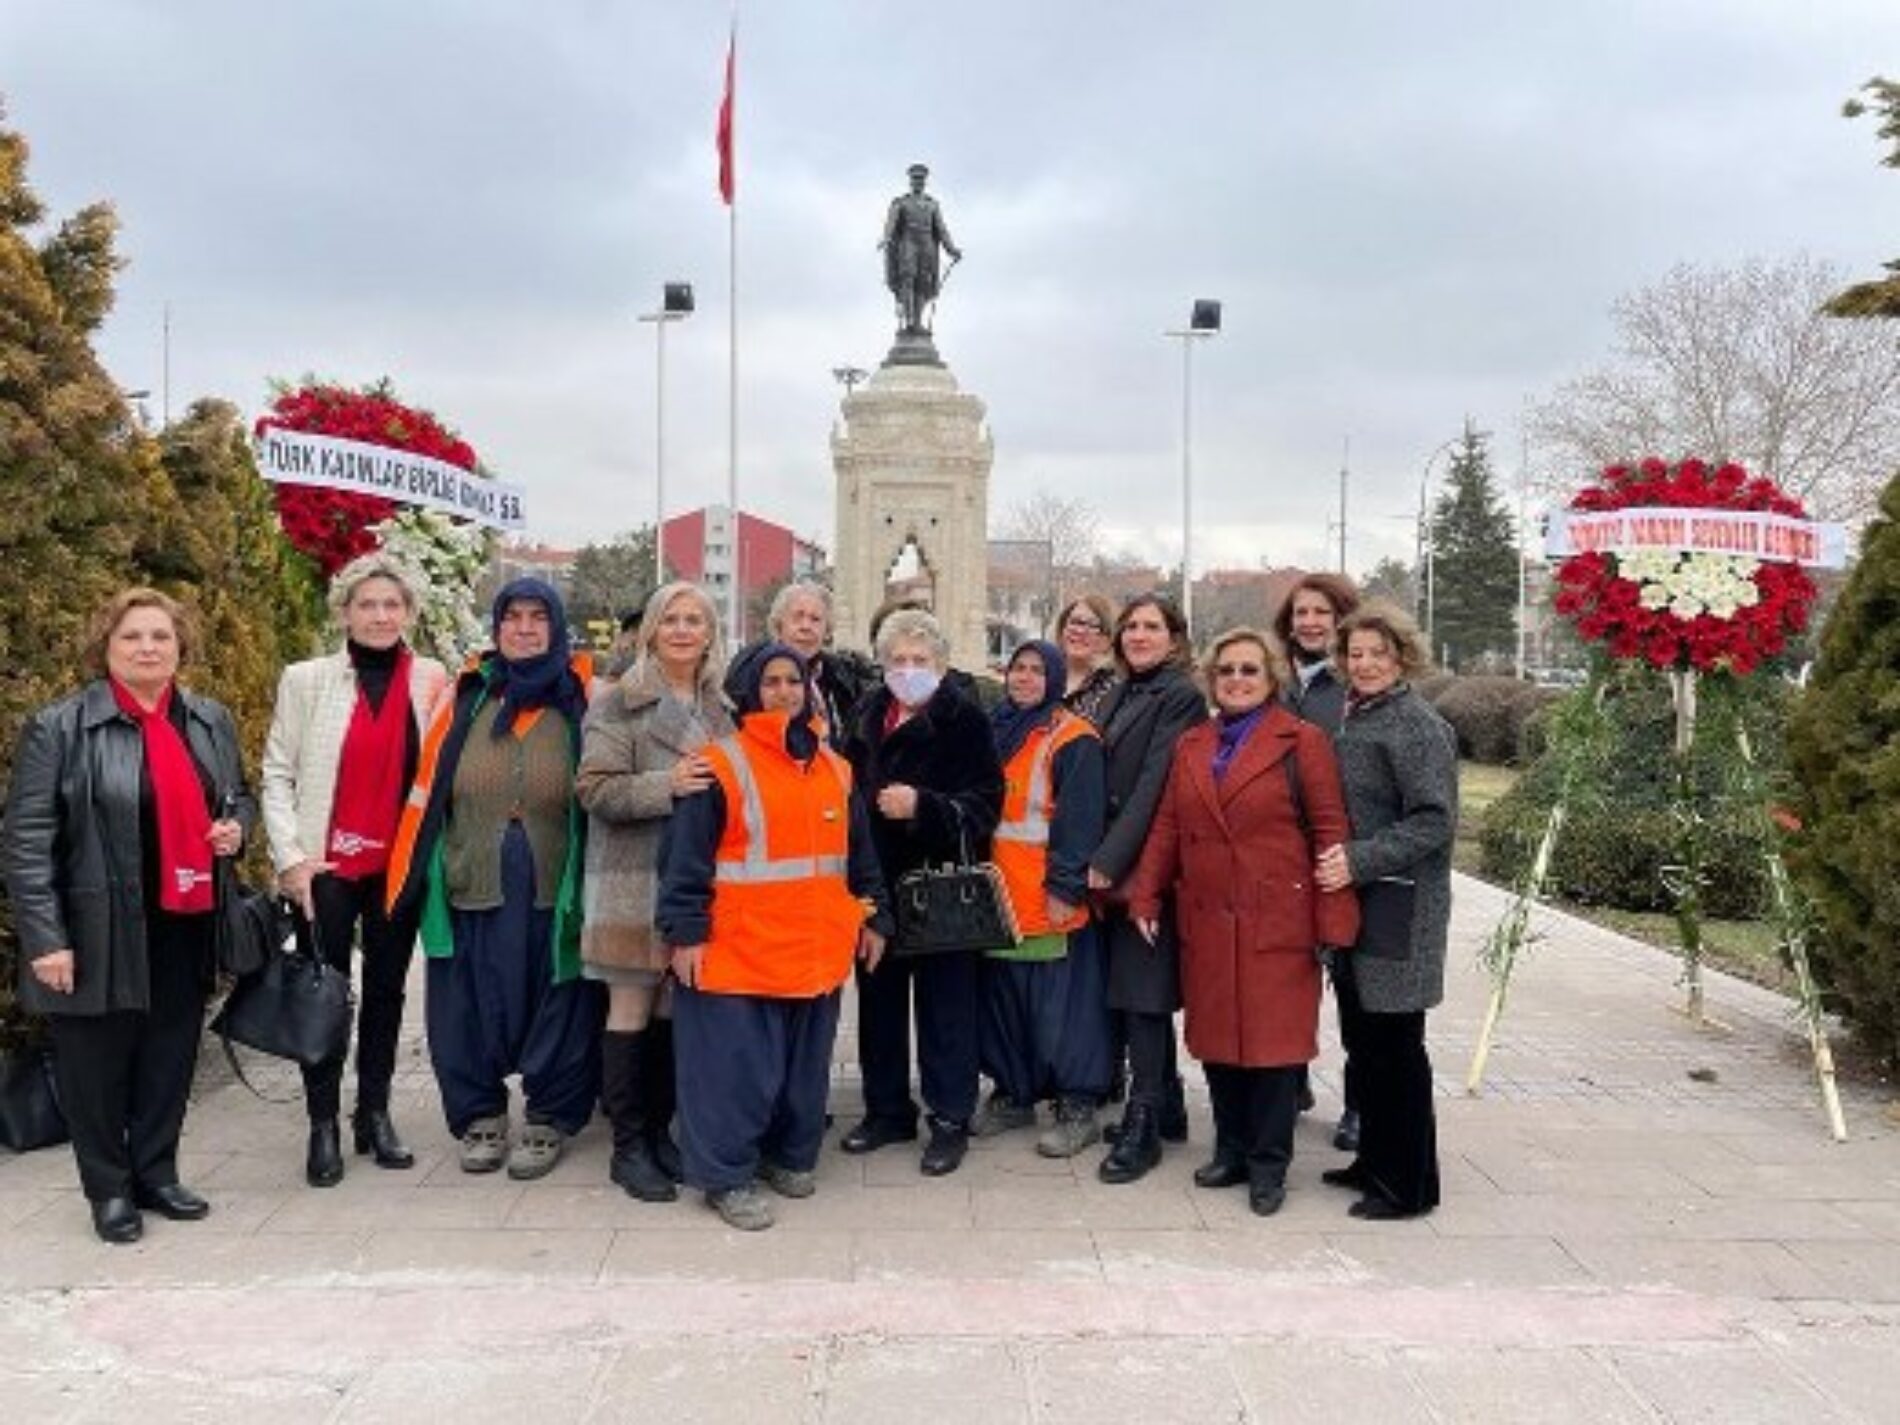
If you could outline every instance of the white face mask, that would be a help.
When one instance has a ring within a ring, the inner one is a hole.
[[[895,698],[906,706],[916,706],[928,700],[940,686],[941,676],[935,669],[920,667],[895,667],[886,671],[884,676],[885,684]]]

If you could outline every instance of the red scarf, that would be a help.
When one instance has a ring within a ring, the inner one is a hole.
[[[174,689],[168,684],[154,708],[146,710],[123,684],[115,679],[109,681],[119,709],[141,729],[146,770],[152,785],[157,827],[159,904],[163,910],[176,913],[205,913],[214,909],[213,856],[209,840],[212,824],[203,786],[186,741],[168,717]]]
[[[412,717],[410,691],[411,653],[403,648],[378,710],[372,708],[366,692],[359,687],[341,751],[332,815],[323,859],[331,863],[335,875],[345,879],[363,879],[383,872],[387,866],[404,798],[409,725]]]

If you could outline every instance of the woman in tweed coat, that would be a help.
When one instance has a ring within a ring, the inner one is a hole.
[[[1322,1174],[1325,1181],[1363,1194],[1350,1210],[1354,1217],[1384,1219],[1420,1216],[1439,1204],[1432,1070],[1425,1043],[1425,1014],[1442,1000],[1450,899],[1451,848],[1458,805],[1456,744],[1451,728],[1408,684],[1428,663],[1423,641],[1411,619],[1391,604],[1375,599],[1340,623],[1341,648],[1349,687],[1346,713],[1335,745],[1353,834],[1347,844],[1322,853],[1316,880],[1323,891],[1356,886],[1361,900],[1362,930],[1353,954],[1334,957],[1342,1029],[1361,1091],[1359,1149],[1353,1164]]]
[[[602,1099],[614,1136],[609,1178],[638,1200],[669,1201],[676,1197],[681,1163],[670,1130],[676,1100],[670,997],[664,993],[669,954],[654,925],[659,851],[675,800],[711,784],[701,748],[733,732],[734,724],[720,688],[725,660],[715,606],[697,585],[677,581],[658,588],[645,606],[634,665],[592,702],[586,717],[574,791],[589,820],[583,888],[582,973],[609,986],[609,1011],[602,1042]]]

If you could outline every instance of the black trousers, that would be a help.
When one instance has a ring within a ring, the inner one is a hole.
[[[405,986],[414,951],[418,921],[413,911],[392,919],[385,911],[385,877],[381,874],[357,880],[326,875],[316,877],[312,886],[319,944],[326,961],[347,976],[351,973],[351,950],[361,923],[363,957],[356,1038],[357,1104],[360,1109],[387,1110],[405,1002]],[[340,1113],[344,1056],[303,1070],[307,1111],[313,1123],[335,1119]],[[300,914],[296,920],[300,944],[307,949],[310,927]]]
[[[1226,1161],[1246,1163],[1252,1188],[1284,1187],[1287,1168],[1291,1162],[1299,1096],[1306,1066],[1247,1067],[1209,1062],[1203,1065],[1210,1092],[1215,1129],[1215,1157]]]
[[[929,1112],[942,1120],[966,1124],[974,1114],[978,1093],[980,1000],[980,955],[973,951],[910,957],[885,956],[875,971],[856,968],[859,997],[858,1042],[867,1118],[892,1125],[914,1125],[919,1110],[909,1091],[912,990],[914,982],[918,1069],[923,1101]]]
[[[206,999],[204,977],[211,917],[152,913],[146,923],[150,1000],[146,1011],[117,1011],[95,1016],[51,1015],[56,1082],[85,1195],[92,1201],[131,1195],[135,1184],[154,1188],[178,1183],[177,1149],[194,1073]]]
[[[1373,1191],[1409,1213],[1435,1209],[1440,1200],[1433,1090],[1433,1072],[1425,1042],[1425,1011],[1384,1013],[1367,1010],[1360,1001],[1348,955],[1335,981],[1341,1016],[1342,1036],[1348,1047],[1348,1073],[1358,1088],[1361,1123],[1357,1164]]]
[[[1130,1073],[1127,1099],[1129,1104],[1144,1103],[1158,1115],[1173,1093],[1179,1076],[1173,1014],[1128,1010],[1119,1013],[1126,1032]]]

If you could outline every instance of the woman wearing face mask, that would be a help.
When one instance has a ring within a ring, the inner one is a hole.
[[[987,855],[1002,801],[1002,775],[987,720],[971,699],[945,680],[949,645],[933,616],[907,608],[891,613],[880,626],[876,647],[885,682],[861,707],[848,751],[867,806],[876,852],[888,889],[913,868]],[[915,987],[919,1074],[931,1134],[920,1164],[926,1176],[953,1173],[964,1158],[978,1091],[979,951],[934,954],[908,961],[897,943],[876,970],[859,970],[859,1051],[864,1083],[865,1117],[840,1140],[844,1152],[858,1154],[917,1137],[917,1107],[909,1092],[912,983]]]
[[[261,804],[280,890],[301,913],[300,935],[314,927],[324,957],[347,976],[360,926],[363,962],[356,1042],[357,1092],[352,1124],[355,1149],[386,1169],[406,1169],[415,1162],[390,1117],[390,1094],[417,926],[414,917],[386,915],[386,871],[403,802],[418,765],[423,731],[449,678],[441,662],[414,654],[404,639],[419,600],[413,574],[379,551],[350,562],[333,577],[329,600],[346,637],[343,651],[290,665],[282,674],[262,759]],[[313,1187],[334,1186],[345,1173],[338,1123],[346,1047],[335,1060],[302,1071],[310,1130],[304,1176]]]
[[[1208,718],[1206,701],[1191,677],[1192,652],[1185,621],[1177,605],[1161,594],[1144,594],[1127,602],[1116,623],[1115,653],[1124,675],[1104,708],[1101,725],[1106,752],[1108,808],[1107,829],[1090,863],[1089,884],[1103,899],[1103,927],[1109,950],[1108,1007],[1122,1016],[1130,1068],[1127,1105],[1113,1148],[1097,1170],[1101,1181],[1118,1184],[1136,1181],[1160,1161],[1160,1137],[1184,1141],[1187,1130],[1185,1104],[1178,1070],[1173,1015],[1180,1007],[1179,960],[1171,900],[1160,907],[1152,944],[1127,917],[1124,883],[1137,863],[1166,780],[1175,745],[1184,732]]]
[[[1005,699],[991,713],[997,752],[1005,772],[1005,799],[994,842],[994,860],[1009,890],[1023,940],[1020,946],[990,951],[984,963],[983,1064],[997,1087],[976,1123],[979,1136],[1034,1124],[1038,1101],[1053,1099],[1054,1120],[1036,1144],[1043,1157],[1070,1158],[1100,1138],[1097,1113],[1110,1085],[1110,1043],[1103,956],[1087,910],[1087,864],[1102,835],[1105,799],[1102,744],[1093,724],[1062,706],[1061,655],[1053,644],[1038,640],[1017,647],[1005,670]]]
[[[739,730],[706,749],[707,786],[681,800],[667,825],[657,920],[672,951],[681,1082],[680,1105],[686,1179],[730,1227],[754,1231],[773,1226],[773,1213],[756,1182],[789,1199],[811,1197],[823,1134],[831,1057],[845,981],[855,956],[875,970],[888,928],[884,892],[849,764],[823,741],[813,717],[804,660],[793,648],[773,641],[735,659],[729,683],[740,716]]]
[[[587,715],[574,792],[589,817],[581,949],[584,974],[608,988],[608,1019],[602,1038],[602,1099],[615,1136],[609,1178],[637,1200],[661,1202],[675,1200],[682,1164],[670,1131],[676,1103],[674,1037],[666,973],[671,955],[655,929],[654,910],[661,836],[678,801],[710,784],[704,747],[734,728],[718,683],[724,671],[724,651],[713,601],[698,585],[676,581],[657,590],[646,603],[632,668],[592,702]]]
[[[391,861],[392,913],[418,911],[428,965],[426,1015],[429,1048],[450,1132],[461,1139],[460,1167],[470,1174],[506,1169],[518,1181],[543,1177],[591,1116],[599,1085],[600,987],[579,975],[579,891],[583,825],[572,787],[593,670],[588,655],[571,653],[564,609],[556,590],[537,578],[517,578],[499,590],[491,610],[495,647],[471,659],[432,723]],[[508,1075],[520,1073],[526,1123],[511,1144]]]

